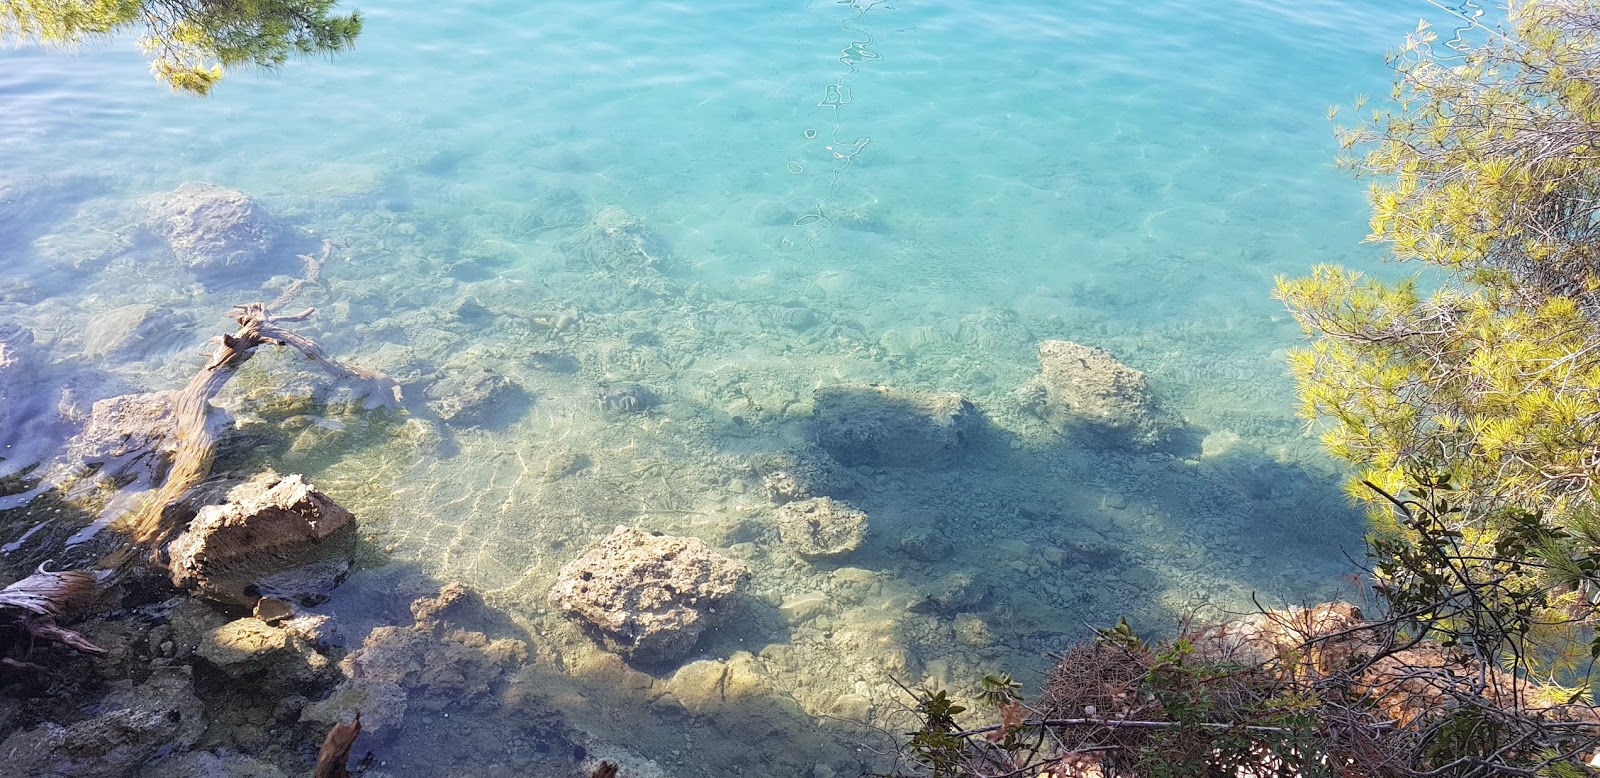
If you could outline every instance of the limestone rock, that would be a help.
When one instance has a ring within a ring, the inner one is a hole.
[[[378,626],[339,665],[348,680],[307,719],[332,724],[345,709],[361,708],[367,729],[384,729],[387,720],[397,723],[407,709],[451,711],[496,704],[506,671],[527,661],[528,645],[515,638],[493,638],[482,632],[458,628],[452,623],[470,615],[470,610],[483,608],[480,598],[460,584],[450,584],[436,597],[419,598],[410,607],[417,620],[411,627]],[[363,696],[375,698],[393,714],[368,722],[367,708],[358,703]]]
[[[781,452],[760,457],[754,464],[754,469],[760,474],[762,486],[773,503],[780,505],[798,500],[827,496],[838,496],[849,491],[856,485],[836,462],[829,457],[789,452]]]
[[[700,540],[656,535],[620,526],[595,548],[562,568],[549,600],[610,650],[645,664],[672,662],[687,657],[706,628],[718,602],[737,591],[750,578],[750,571],[743,565],[709,551]]]
[[[976,407],[958,394],[947,392],[904,391],[878,385],[843,385],[817,389],[814,394],[813,434],[817,443],[841,464],[852,466],[867,465],[901,467],[923,467],[950,464],[961,456],[984,424]]]
[[[273,249],[283,231],[277,219],[252,198],[242,192],[205,183],[189,182],[168,193],[150,198],[146,203],[150,211],[149,227],[164,239],[183,266],[200,275],[218,278],[241,273],[252,276],[269,275],[283,263],[273,263]]]
[[[456,427],[500,426],[521,416],[531,402],[531,398],[523,388],[503,375],[486,367],[451,373],[428,388],[426,394],[430,401],[427,406],[446,423]]]
[[[657,703],[670,699],[691,714],[704,715],[733,711],[739,705],[754,701],[759,702],[763,696],[772,694],[771,690],[761,678],[759,665],[749,652],[740,651],[733,654],[727,661],[701,660],[684,665],[660,686],[662,696]]]
[[[86,465],[101,466],[100,473],[116,478],[132,475],[147,483],[155,483],[164,478],[176,452],[177,420],[173,403],[176,392],[153,392],[114,397],[94,402],[85,429],[69,443],[69,455]],[[218,413],[214,423],[225,424],[224,414]]]
[[[333,668],[331,663],[308,644],[287,630],[269,625],[258,618],[250,617],[233,621],[207,633],[196,650],[197,654],[233,677],[260,677],[268,689],[315,683]]]
[[[310,603],[318,599],[344,578],[353,560],[356,538],[355,517],[295,474],[283,478],[269,471],[230,491],[227,503],[203,507],[190,525],[169,547],[173,584],[194,589],[201,595],[220,602],[251,606],[263,595]]]
[[[398,683],[369,678],[350,678],[338,685],[326,699],[306,706],[302,711],[300,721],[315,722],[330,726],[339,722],[346,711],[361,710],[363,729],[374,734],[390,732],[401,724],[408,709],[408,695]]]
[[[800,556],[807,559],[817,559],[845,555],[857,549],[864,538],[867,527],[867,516],[864,512],[826,497],[820,497],[789,503],[778,509],[778,528],[783,541]]]
[[[1048,340],[1040,343],[1038,349],[1041,373],[1019,390],[1020,398],[1029,409],[1060,427],[1082,427],[1111,445],[1153,448],[1168,444],[1184,424],[1160,408],[1150,390],[1144,373],[1121,364],[1107,351],[1065,340]]]
[[[202,704],[193,692],[187,668],[161,668],[141,685],[109,696],[96,705],[99,715],[67,725],[47,723],[13,735],[0,744],[5,774],[41,778],[122,778],[136,774],[142,766],[174,751],[183,751],[196,742],[205,728]]]

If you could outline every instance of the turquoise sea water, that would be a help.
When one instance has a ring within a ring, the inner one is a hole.
[[[987,672],[1041,670],[1045,652],[1123,614],[1154,631],[1192,610],[1210,615],[1334,595],[1360,540],[1360,517],[1342,503],[1338,471],[1301,432],[1281,354],[1300,333],[1269,295],[1272,278],[1328,261],[1371,267],[1361,183],[1336,170],[1327,106],[1388,88],[1381,56],[1432,9],[1421,2],[877,3],[392,3],[362,7],[368,24],[354,52],[269,73],[232,73],[208,100],[168,94],[128,42],[99,43],[73,55],[27,48],[0,53],[0,178],[32,192],[26,221],[0,223],[0,323],[27,329],[43,358],[25,397],[11,396],[11,465],[56,456],[87,403],[104,396],[182,386],[233,303],[273,297],[287,279],[236,289],[200,284],[141,232],[142,199],[197,179],[246,191],[294,226],[306,250],[330,239],[333,257],[305,302],[320,309],[302,328],[338,356],[408,380],[407,417],[302,419],[324,435],[225,459],[304,473],[361,517],[368,564],[328,602],[350,644],[447,580],[474,586],[531,655],[450,706],[420,687],[402,717],[367,736],[393,775],[486,774],[533,758],[518,723],[554,710],[585,734],[587,750],[667,775],[852,775],[903,698],[894,680],[967,688]],[[699,538],[754,570],[750,595],[690,659],[755,680],[759,696],[693,701],[682,672],[614,666],[545,601],[556,571],[619,524]],[[849,500],[870,515],[867,543],[846,559],[808,564],[782,546],[759,475],[771,457],[808,453],[812,391],[853,382],[962,393],[985,413],[993,438],[953,466],[853,468]],[[1204,437],[1205,447],[1179,456],[1108,451],[1056,434],[1022,408],[1015,391],[1037,371],[1034,344],[1053,337],[1104,347],[1148,375],[1158,397]],[[485,427],[452,430],[429,421],[425,390],[442,376],[486,365],[521,384],[533,401]],[[224,404],[249,421],[252,390],[328,382],[286,355],[262,354]],[[593,259],[606,224],[649,232],[639,256],[661,260],[648,277]],[[134,304],[155,304],[161,316],[134,342],[97,347],[91,317]],[[663,400],[646,414],[608,414],[596,398],[622,382],[645,385]],[[951,545],[925,559],[906,550],[930,531]],[[11,545],[42,519],[21,512],[0,539]],[[551,329],[543,312],[570,314],[576,325]]]

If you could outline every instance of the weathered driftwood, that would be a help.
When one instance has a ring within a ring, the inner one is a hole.
[[[271,304],[255,302],[235,307],[233,315],[240,328],[231,334],[224,334],[209,361],[173,400],[177,426],[174,461],[162,485],[133,511],[118,520],[115,526],[125,532],[130,548],[107,557],[101,565],[120,567],[137,558],[139,550],[155,550],[172,538],[195,511],[186,501],[191,491],[209,475],[215,457],[217,432],[206,423],[212,400],[261,345],[291,346],[336,377],[357,379],[385,392],[398,404],[403,400],[399,385],[385,375],[335,360],[312,340],[279,325],[304,320],[314,314],[314,307],[289,316],[273,313],[292,300],[306,284],[315,282],[321,266],[331,251],[331,243],[325,242],[322,260],[302,255],[308,267],[305,277],[292,283]]]
[[[352,746],[361,732],[360,711],[356,710],[350,721],[340,721],[330,729],[321,747],[313,778],[349,778],[347,763]]]
[[[55,622],[82,608],[94,596],[97,582],[95,573],[87,571],[51,572],[42,564],[35,573],[0,590],[0,624],[11,623],[34,638],[57,643],[87,654],[102,655],[107,652],[76,632],[58,626]],[[4,665],[34,669],[27,663],[5,658]]]

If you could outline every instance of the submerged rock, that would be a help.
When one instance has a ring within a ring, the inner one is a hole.
[[[205,729],[201,702],[194,694],[187,667],[183,668],[159,668],[144,683],[106,697],[97,704],[98,715],[66,725],[46,723],[8,737],[0,746],[5,774],[43,778],[122,778],[137,774],[141,767],[174,752],[182,752],[195,743]]]
[[[340,721],[345,711],[361,710],[363,729],[374,734],[388,733],[401,726],[408,708],[408,694],[398,683],[367,678],[350,678],[338,685],[326,699],[307,705],[301,712],[301,721],[332,725]]]
[[[941,561],[949,557],[954,551],[954,545],[942,532],[926,527],[916,527],[905,532],[900,539],[900,548],[909,556],[918,561],[930,563]]]
[[[174,404],[177,392],[165,391],[114,397],[94,402],[85,429],[70,442],[68,452],[70,456],[85,465],[98,468],[99,474],[116,479],[130,477],[135,481],[154,483],[163,479],[176,453],[177,420]],[[226,414],[218,412],[207,424],[227,425]]]
[[[477,368],[450,374],[428,388],[426,394],[430,401],[427,406],[444,422],[454,427],[501,426],[520,417],[532,402],[532,398],[522,387],[500,373],[487,368]]]
[[[189,182],[168,193],[150,198],[145,202],[150,211],[149,228],[166,241],[181,265],[198,274],[218,278],[241,273],[251,276],[270,275],[275,270],[272,251],[283,231],[277,219],[252,198],[242,192],[206,183]]]
[[[332,663],[309,643],[301,639],[289,630],[270,625],[258,618],[250,617],[233,621],[205,634],[195,653],[234,678],[253,677],[265,688],[276,689],[298,687],[318,682],[333,669]]]
[[[778,528],[784,543],[802,557],[808,559],[818,559],[845,555],[856,550],[864,539],[867,527],[867,516],[864,512],[826,497],[820,497],[789,503],[778,509]]]
[[[780,505],[794,501],[826,496],[837,496],[853,489],[857,485],[843,469],[830,457],[791,452],[781,452],[760,457],[752,465],[760,475],[762,485],[772,503]]]
[[[688,656],[707,627],[717,603],[733,594],[751,578],[746,566],[711,552],[697,539],[655,535],[620,526],[598,546],[563,568],[549,596],[552,602],[608,649],[645,664],[673,662]]]
[[[498,705],[507,672],[527,661],[529,650],[526,642],[512,638],[494,638],[483,632],[462,628],[461,622],[474,620],[485,609],[480,598],[460,583],[447,585],[437,596],[420,598],[410,605],[416,622],[410,627],[380,626],[371,630],[358,648],[344,658],[339,666],[346,678],[327,698],[304,708],[300,720],[332,725],[349,709],[360,709],[365,730],[383,732],[399,725],[409,710],[456,712]]]
[[[1064,340],[1048,340],[1040,343],[1038,349],[1041,373],[1019,389],[1019,397],[1030,410],[1061,428],[1082,427],[1111,445],[1154,448],[1168,444],[1183,426],[1182,421],[1160,408],[1150,390],[1144,373],[1121,364],[1108,351]]]
[[[346,575],[354,558],[357,525],[354,516],[296,475],[282,477],[268,471],[230,491],[227,503],[203,507],[190,525],[170,546],[172,580],[177,586],[195,589],[199,595],[224,603],[251,606],[263,595],[309,603],[322,597]]]
[[[980,411],[957,393],[900,390],[876,385],[848,385],[819,388],[815,392],[813,431],[817,444],[844,466],[870,465],[898,467],[923,467],[949,464],[958,458],[973,441],[982,424]]]
[[[93,358],[104,358],[121,356],[133,349],[148,351],[163,340],[170,341],[193,325],[192,318],[152,304],[135,303],[107,311],[90,318],[85,335],[84,353]]]

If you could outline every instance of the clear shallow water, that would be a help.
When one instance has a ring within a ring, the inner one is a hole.
[[[532,392],[532,406],[492,429],[445,430],[442,443],[384,420],[313,446],[267,448],[240,460],[304,472],[361,516],[371,555],[389,563],[353,577],[329,604],[353,641],[440,582],[461,580],[479,589],[534,653],[486,698],[462,701],[459,712],[491,734],[534,710],[561,710],[602,754],[623,746],[672,775],[851,773],[863,733],[826,715],[886,720],[898,694],[889,676],[961,687],[994,670],[1042,667],[1042,652],[1122,613],[1155,630],[1184,612],[1245,610],[1251,591],[1280,602],[1328,596],[1360,536],[1359,518],[1342,505],[1335,471],[1300,432],[1280,354],[1299,333],[1268,295],[1271,278],[1324,260],[1369,265],[1361,184],[1334,170],[1326,106],[1386,88],[1382,56],[1428,8],[1386,2],[1194,3],[1169,1],[1134,4],[562,3],[401,3],[371,8],[358,49],[331,62],[296,62],[277,74],[233,73],[207,101],[170,95],[150,80],[132,45],[94,46],[75,56],[25,49],[0,54],[0,171],[58,193],[35,219],[0,236],[0,320],[29,328],[46,357],[34,401],[12,401],[27,436],[7,443],[42,457],[74,430],[54,401],[64,385],[83,397],[181,386],[230,305],[271,293],[202,287],[138,235],[139,199],[196,179],[247,190],[305,234],[337,243],[305,331],[342,357],[415,379],[411,415],[426,418],[422,391],[438,373],[491,364]],[[758,676],[763,696],[685,720],[665,667],[639,676],[614,668],[545,604],[556,570],[618,524],[699,537],[756,570],[751,597],[696,654]],[[872,517],[867,544],[840,563],[805,564],[778,542],[757,467],[774,452],[803,451],[812,389],[851,381],[964,393],[993,422],[995,441],[952,468],[858,470],[850,500]],[[1207,455],[1186,460],[1100,451],[1056,437],[1020,408],[1013,392],[1036,371],[1035,342],[1060,337],[1111,349],[1211,441]],[[415,703],[400,726],[373,733],[394,774],[436,775],[442,765],[512,765],[505,743],[432,740],[437,711]],[[649,282],[583,261],[595,218],[617,208],[654,233],[667,275]],[[88,354],[87,316],[134,303],[161,305],[169,324],[109,360]],[[251,386],[327,383],[285,356],[262,355],[228,402],[248,411]],[[655,389],[664,403],[641,417],[602,413],[596,394],[619,381]],[[972,603],[928,614],[908,609],[967,577],[980,581]],[[907,556],[901,542],[923,528],[949,539],[956,550],[932,563]],[[580,325],[555,333],[533,322],[532,311],[576,311]],[[754,745],[747,704],[781,712],[758,720],[787,734]],[[534,353],[572,356],[576,374],[539,369]],[[588,461],[568,477],[550,477],[552,462]],[[817,320],[801,330],[784,324],[797,307]]]

